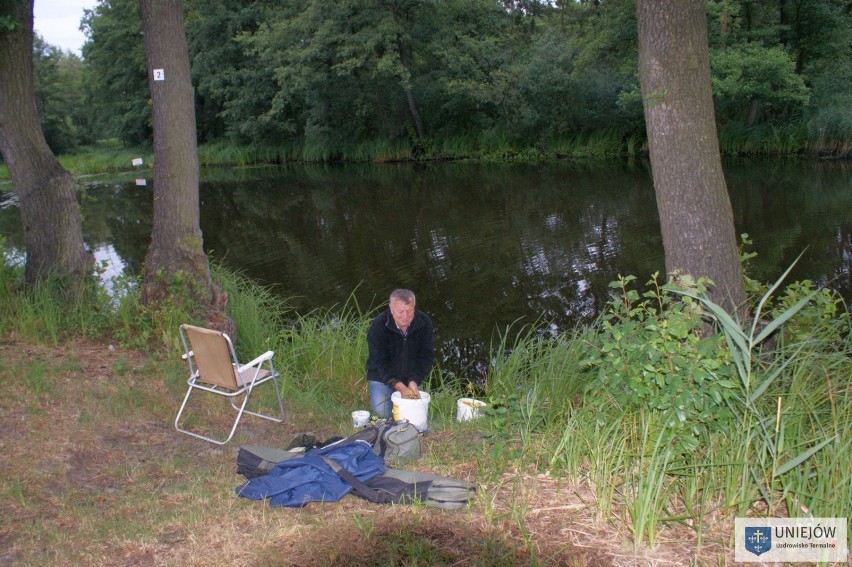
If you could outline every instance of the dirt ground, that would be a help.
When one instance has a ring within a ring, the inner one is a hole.
[[[261,444],[283,448],[297,433],[314,432],[319,439],[336,432],[323,429],[317,416],[288,414],[287,422],[279,425],[244,417],[236,439],[222,448],[174,431],[173,420],[184,391],[183,368],[166,366],[148,353],[115,351],[107,345],[81,340],[51,348],[8,340],[0,343],[1,378],[5,393],[0,402],[0,565],[112,565],[135,566],[184,565],[559,565],[589,566],[632,565],[732,565],[733,553],[727,549],[730,529],[703,536],[700,547],[694,531],[684,526],[659,530],[653,548],[635,547],[620,518],[594,518],[594,492],[588,484],[570,485],[549,475],[509,470],[486,474],[482,454],[462,462],[443,462],[458,442],[476,442],[475,432],[433,431],[423,438],[424,463],[438,474],[471,480],[478,486],[478,500],[463,510],[441,510],[428,507],[372,504],[351,495],[334,504],[311,504],[301,509],[277,508],[236,496],[234,490],[244,479],[235,473],[235,459],[239,444]]]

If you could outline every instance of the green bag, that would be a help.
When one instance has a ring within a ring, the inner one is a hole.
[[[474,485],[466,481],[442,476],[427,472],[392,469],[386,469],[384,473],[371,480],[377,489],[382,478],[385,481],[392,479],[400,483],[406,483],[416,487],[421,486],[425,488],[421,497],[421,501],[428,506],[449,509],[454,509],[464,507],[475,498],[476,489]]]
[[[427,506],[448,509],[457,509],[467,506],[475,497],[476,487],[470,483],[426,472],[410,471],[388,468],[381,474],[363,481],[358,479],[331,459],[323,456],[323,460],[346,482],[353,487],[354,494],[375,503],[388,503],[407,504],[418,501]]]
[[[342,444],[358,440],[369,442],[377,455],[382,456],[389,465],[403,464],[419,459],[421,455],[420,437],[421,433],[415,426],[405,421],[396,421],[382,419],[368,425],[347,437],[336,442]]]
[[[419,459],[421,455],[420,432],[415,426],[407,422],[387,422],[376,426],[380,429],[377,441],[373,446],[374,452],[383,457],[389,465],[403,464]]]

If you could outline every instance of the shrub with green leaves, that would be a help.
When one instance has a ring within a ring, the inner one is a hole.
[[[730,421],[726,418],[731,415],[725,401],[735,394],[737,385],[731,373],[733,366],[722,335],[705,336],[703,312],[699,304],[690,298],[673,299],[658,282],[658,273],[647,284],[652,288],[641,294],[630,286],[635,276],[620,277],[609,285],[618,292],[612,297],[600,331],[591,342],[590,355],[584,362],[596,375],[589,388],[591,402],[597,406],[602,421],[609,412],[649,409],[663,414],[663,423],[684,451],[694,451],[702,434],[708,430],[723,430]]]
[[[839,342],[849,335],[852,322],[848,309],[836,292],[826,288],[817,289],[810,280],[802,280],[788,285],[769,312],[770,319],[776,318],[793,307],[806,297],[810,298],[809,302],[803,307],[784,325],[783,332],[784,341],[789,344],[813,338],[821,338],[833,342]]]

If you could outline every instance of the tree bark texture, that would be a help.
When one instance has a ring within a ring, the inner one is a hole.
[[[89,273],[91,258],[84,244],[81,215],[75,196],[75,186],[72,176],[61,166],[45,141],[36,106],[33,78],[33,0],[11,3],[12,18],[19,24],[15,30],[0,34],[0,148],[19,199],[26,250],[25,281],[28,286],[49,275],[70,276],[72,284],[80,283]]]
[[[212,296],[209,264],[203,248],[199,208],[199,172],[193,92],[183,18],[181,0],[140,0],[153,118],[154,163],[152,240],[145,259],[143,282],[143,303],[159,303],[167,296],[169,287],[176,277],[185,277],[194,300],[209,304]]]
[[[743,306],[745,301],[744,279],[739,258],[732,210],[722,167],[715,122],[710,76],[706,14],[703,0],[638,0],[637,9],[639,36],[639,73],[655,192],[661,224],[667,271],[712,279],[715,285],[711,290],[711,298],[732,313]]]

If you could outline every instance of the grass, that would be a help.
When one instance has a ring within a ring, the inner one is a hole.
[[[527,140],[512,135],[501,129],[471,134],[448,136],[424,141],[422,151],[416,152],[411,140],[386,138],[339,144],[333,146],[317,141],[294,140],[284,145],[241,145],[222,140],[201,145],[197,148],[200,167],[236,167],[293,162],[319,163],[337,161],[381,163],[416,160],[455,159],[479,159],[493,161],[564,158],[583,159],[598,159],[623,156],[630,158],[647,153],[648,149],[644,134],[618,131],[609,127],[592,132],[578,132],[546,140]],[[797,155],[848,157],[852,154],[852,129],[848,114],[832,109],[823,109],[802,120],[779,126],[764,124],[748,127],[741,124],[731,124],[720,127],[718,134],[721,154],[733,156],[764,156]],[[106,140],[58,157],[62,166],[75,175],[151,170],[154,152],[149,148],[124,148],[115,140]],[[12,190],[7,165],[0,163],[0,191]],[[133,166],[132,161],[138,158],[143,160],[143,166]]]
[[[845,128],[836,126],[829,118],[820,116],[812,119],[806,123],[796,122],[779,126],[766,124],[749,127],[740,124],[723,126],[719,130],[719,144],[722,155],[741,156],[781,156],[800,155],[846,157],[850,155],[849,133]]]
[[[731,516],[760,515],[848,517],[852,493],[852,464],[847,449],[850,445],[848,424],[852,418],[852,373],[848,309],[836,313],[837,323],[798,331],[771,350],[758,348],[790,323],[795,330],[797,313],[813,303],[817,294],[805,288],[784,303],[773,304],[770,296],[780,281],[757,304],[754,320],[766,325],[741,328],[708,302],[707,317],[717,313],[729,343],[743,347],[733,353],[742,382],[740,394],[729,399],[734,411],[728,421],[700,433],[694,451],[685,452],[670,440],[679,438],[667,432],[670,423],[661,419],[664,413],[625,407],[595,388],[587,389],[578,403],[575,383],[592,378],[570,353],[571,346],[585,344],[598,349],[596,332],[566,337],[564,341],[545,339],[531,333],[512,345],[501,344],[496,350],[498,363],[489,382],[490,402],[509,409],[498,430],[515,432],[512,438],[521,448],[520,462],[541,462],[541,457],[549,457],[549,467],[573,482],[586,480],[595,490],[596,517],[611,521],[618,517],[632,534],[632,543],[654,545],[662,527],[678,524],[694,529],[697,550],[706,545],[708,533]],[[559,376],[564,389],[541,394],[548,378]],[[565,361],[554,374],[546,369],[551,356]],[[640,343],[644,342],[643,327],[632,327]],[[659,321],[647,327],[654,336],[661,325]]]
[[[78,175],[95,174],[109,172],[127,171],[137,169],[150,169],[153,163],[153,152],[149,149],[126,148],[112,141],[106,141],[70,154],[58,156],[61,165],[72,174]],[[140,158],[144,161],[141,166],[134,166],[133,161]]]
[[[381,506],[348,497],[336,504],[313,504],[304,509],[271,509],[262,503],[241,499],[233,492],[242,479],[233,473],[237,445],[251,443],[283,446],[299,432],[312,431],[321,436],[347,432],[346,422],[305,411],[291,381],[284,390],[290,417],[283,426],[245,417],[232,444],[219,448],[174,431],[171,424],[183,391],[184,369],[176,358],[158,357],[154,363],[147,353],[120,348],[113,352],[103,343],[82,339],[70,339],[58,346],[3,341],[0,354],[7,363],[0,372],[3,383],[13,388],[29,378],[14,369],[42,360],[43,379],[51,382],[50,392],[23,388],[24,395],[4,397],[0,404],[5,457],[0,492],[0,531],[4,560],[23,565],[232,564],[293,565],[365,564],[376,565],[421,564],[484,564],[543,565],[542,555],[578,565],[600,564],[594,547],[566,547],[562,538],[535,538],[531,534],[552,531],[557,514],[545,511],[550,505],[566,506],[554,498],[555,482],[516,472],[491,486],[482,485],[481,494],[492,502],[492,516],[481,515],[477,506],[451,513],[419,506]],[[462,427],[436,420],[437,431],[424,438],[424,456],[416,467],[450,476],[476,479],[480,440],[474,424]],[[203,417],[223,424],[230,414],[212,406]],[[579,518],[574,529],[583,530],[588,525]],[[522,507],[517,503],[521,488],[526,491]]]
[[[214,265],[214,277],[228,294],[228,309],[238,328],[237,348],[243,358],[271,349],[284,379],[285,424],[275,424],[245,416],[232,443],[220,448],[175,432],[172,423],[186,386],[176,331],[179,322],[194,321],[193,314],[173,304],[154,311],[142,308],[132,281],[117,301],[93,289],[70,298],[55,281],[23,294],[16,269],[0,269],[0,359],[0,382],[20,395],[0,398],[0,428],[4,455],[0,494],[0,538],[5,560],[22,564],[254,564],[287,565],[370,564],[578,565],[665,562],[680,564],[731,562],[730,527],[734,516],[759,515],[838,517],[852,515],[852,336],[845,307],[827,319],[806,311],[824,303],[806,286],[779,301],[780,285],[771,286],[754,308],[770,326],[742,328],[716,314],[728,343],[746,347],[718,358],[742,379],[725,422],[701,429],[692,452],[674,441],[666,412],[625,406],[609,392],[595,388],[587,357],[602,341],[603,322],[558,337],[542,331],[546,325],[507,330],[492,346],[493,363],[482,391],[459,391],[447,385],[438,372],[431,379],[430,431],[416,468],[476,483],[478,499],[470,508],[450,513],[419,506],[380,506],[349,497],[339,503],[278,510],[236,496],[235,449],[244,442],[283,447],[298,433],[311,432],[323,439],[350,432],[350,411],[367,406],[368,396],[362,374],[366,349],[364,338],[371,315],[352,301],[331,310],[298,315],[268,289]],[[456,398],[472,394],[490,402],[483,419],[455,423]],[[227,429],[230,409],[204,402],[191,415],[197,425]],[[697,292],[691,299],[713,317],[714,308]],[[633,326],[634,333],[660,333],[651,327]],[[773,349],[761,348],[769,337],[779,337]],[[617,543],[602,549],[601,538]]]
[[[348,162],[373,163],[387,163],[403,161],[473,159],[487,161],[503,161],[557,159],[563,158],[593,160],[621,157],[634,158],[648,153],[646,138],[636,133],[626,134],[608,129],[590,133],[578,133],[550,140],[535,141],[519,140],[500,132],[489,132],[478,135],[458,136],[425,141],[423,151],[416,151],[409,140],[379,139],[331,147],[316,143],[295,142],[285,146],[243,146],[224,141],[201,145],[198,149],[200,167],[242,167],[266,164]],[[830,117],[818,116],[807,123],[797,123],[784,126],[760,125],[748,128],[741,125],[724,126],[719,129],[720,152],[725,156],[765,156],[798,155],[844,157],[852,156],[852,147],[846,122]],[[119,147],[113,142],[104,142],[92,147],[80,148],[71,154],[59,156],[61,165],[75,176],[107,173],[143,171],[150,173],[153,163],[152,150]],[[0,191],[12,191],[8,167],[0,162]],[[142,158],[143,166],[132,166],[132,160]]]

